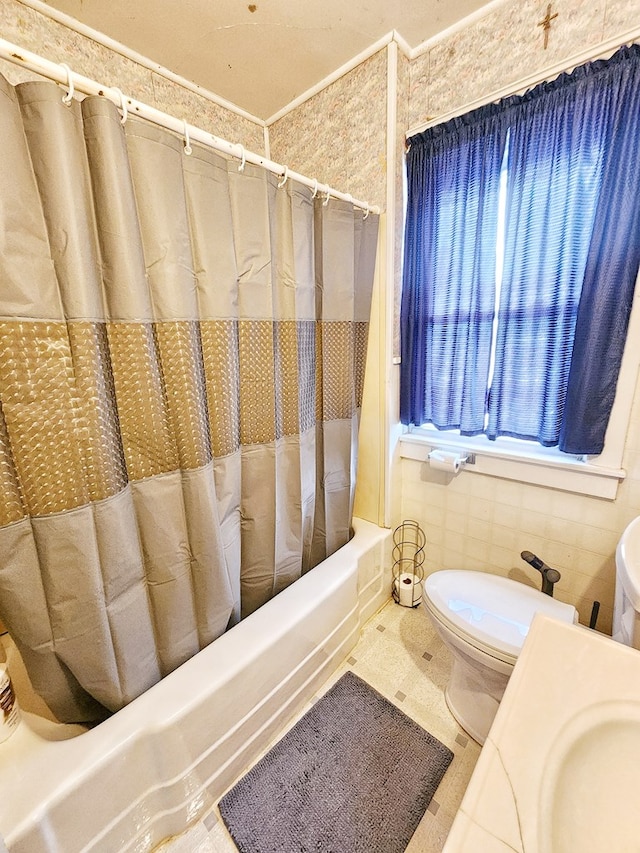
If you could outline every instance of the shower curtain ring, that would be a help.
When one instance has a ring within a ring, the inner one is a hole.
[[[184,125],[184,146],[183,151],[185,155],[190,156],[192,153],[192,148],[190,144],[190,139],[188,125],[185,119],[183,123]]]
[[[246,153],[245,149],[243,145],[238,145],[241,150],[241,162],[239,166],[238,165],[238,170],[239,172],[243,172],[245,168],[246,162]]]
[[[314,178],[314,188],[312,196],[312,200],[316,198],[318,194],[318,180]]]
[[[119,95],[120,103],[120,108],[122,115],[120,122],[122,126],[126,123],[128,116],[128,109],[125,97],[122,91],[117,87],[112,87],[111,90]]]
[[[289,171],[287,166],[285,166],[283,175],[282,180],[278,182],[277,186],[280,188],[284,187],[287,181],[289,176],[288,173]]]
[[[331,197],[331,193],[329,189],[326,193],[324,201],[322,203],[324,208],[327,206]]]
[[[368,217],[370,214],[371,210],[368,206],[363,217],[363,221],[365,221]]]
[[[67,82],[67,93],[62,99],[62,103],[66,105],[66,106],[70,106],[73,98],[74,92],[74,87],[72,71],[68,65],[64,63],[60,63],[61,67],[66,70]]]

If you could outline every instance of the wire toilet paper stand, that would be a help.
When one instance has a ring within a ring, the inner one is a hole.
[[[393,571],[392,596],[395,602],[403,606],[414,607],[420,604],[422,596],[422,585],[424,577],[424,566],[426,538],[424,532],[415,520],[405,520],[394,530],[393,537],[394,546],[392,554],[394,562]]]

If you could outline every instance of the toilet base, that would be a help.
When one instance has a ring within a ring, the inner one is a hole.
[[[484,744],[508,682],[510,673],[501,673],[484,667],[479,671],[468,662],[455,656],[449,683],[445,690],[445,698],[448,708],[461,727],[480,745]]]

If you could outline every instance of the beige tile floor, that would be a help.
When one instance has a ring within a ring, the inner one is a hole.
[[[450,654],[439,639],[423,611],[422,605],[414,610],[400,606],[390,601],[366,623],[359,641],[349,657],[327,681],[318,693],[282,731],[276,740],[347,670],[351,670],[366,681],[454,752],[454,758],[407,848],[405,853],[435,853],[442,848],[480,752],[480,748],[456,723],[447,708],[443,694],[451,663]],[[203,821],[157,848],[157,853],[238,853],[215,808]]]

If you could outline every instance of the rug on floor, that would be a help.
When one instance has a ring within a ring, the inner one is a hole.
[[[382,853],[403,853],[454,755],[451,751],[355,674],[347,672],[218,803],[221,815],[240,853]]]

